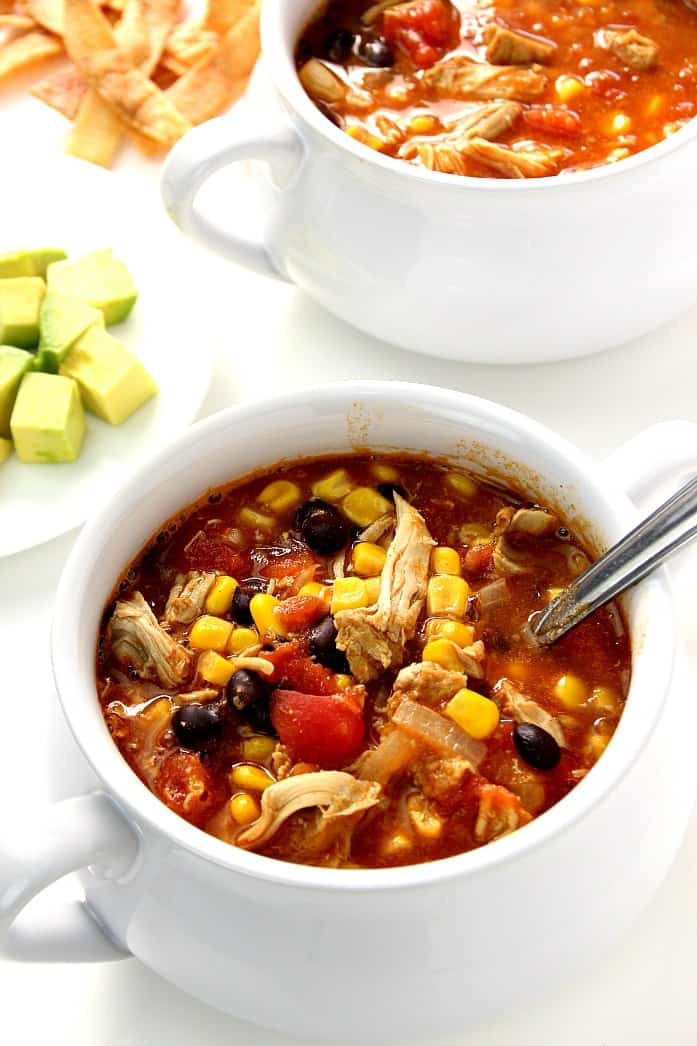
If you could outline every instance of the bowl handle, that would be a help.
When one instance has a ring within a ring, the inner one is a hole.
[[[261,134],[254,127],[246,136],[243,121],[222,117],[206,122],[185,135],[170,152],[163,170],[161,185],[161,193],[168,214],[186,235],[203,246],[263,275],[286,279],[275,264],[268,249],[264,231],[257,238],[248,238],[224,229],[204,216],[195,206],[197,196],[204,183],[221,168],[244,159],[255,159],[267,162],[271,169],[276,187],[286,184],[295,174],[304,152],[300,136],[287,124]]]
[[[603,468],[610,482],[626,492],[633,501],[646,509],[661,501],[660,489],[664,484],[677,489],[680,480],[697,471],[697,425],[689,421],[676,420],[658,423],[644,430],[619,447],[604,460]]]
[[[138,852],[137,839],[113,803],[103,792],[61,801],[39,817],[30,815],[21,826],[4,827],[0,835],[0,955],[19,961],[54,961],[69,962],[110,961],[128,957],[128,953],[112,941],[83,902],[65,902],[51,906],[47,902],[36,914],[29,910],[18,917],[27,904],[46,887],[68,873],[91,865],[101,878],[121,878],[131,867]]]

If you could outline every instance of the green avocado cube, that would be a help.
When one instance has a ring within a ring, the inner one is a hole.
[[[136,301],[137,293],[130,274],[124,263],[114,257],[110,248],[86,255],[74,261],[66,260],[52,263],[48,268],[47,275],[48,287],[102,311],[106,324],[119,323],[127,317]]]
[[[115,338],[100,327],[95,326],[88,329],[68,352],[60,366],[60,374],[74,379],[78,384],[86,409],[113,425],[119,425],[144,403],[157,393],[157,386],[141,362]]]
[[[67,256],[64,250],[51,248],[44,248],[32,251],[24,250],[0,255],[0,278],[9,278],[27,276],[36,276],[45,277],[48,265],[56,261],[64,260]]]
[[[11,431],[17,455],[20,461],[26,463],[50,463],[73,462],[79,456],[85,432],[85,418],[78,387],[70,378],[30,371],[22,379],[11,417]]]
[[[27,349],[36,347],[39,336],[39,314],[42,301],[46,291],[46,285],[41,277],[18,277],[0,280],[0,343],[8,344]]]
[[[9,459],[13,447],[12,440],[0,437],[0,465]]]
[[[31,353],[13,346],[0,346],[0,437],[10,435],[10,419],[17,392],[22,378],[30,367],[33,357]]]
[[[51,373],[58,373],[61,361],[78,338],[91,326],[104,327],[104,317],[101,311],[83,303],[70,298],[58,291],[49,289],[42,302],[39,319],[40,331],[38,353],[34,368]]]

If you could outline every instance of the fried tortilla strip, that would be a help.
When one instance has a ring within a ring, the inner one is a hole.
[[[81,104],[66,144],[66,153],[107,168],[111,166],[123,138],[124,127],[121,121],[113,110],[100,96],[97,91],[89,87]]]
[[[62,52],[62,46],[60,40],[40,30],[36,30],[9,42],[0,47],[0,79],[19,71],[30,65],[54,56]]]
[[[35,97],[59,112],[71,121],[76,118],[83,100],[87,91],[87,84],[82,75],[72,66],[54,73],[43,79],[32,87],[30,93]]]
[[[17,29],[33,29],[37,23],[30,15],[8,13],[6,14],[0,13],[0,29],[4,28]]]
[[[245,16],[222,37],[218,46],[198,63],[166,92],[167,97],[192,124],[198,124],[220,113],[242,93],[259,53],[259,16],[261,4],[260,0],[255,0]]]
[[[204,27],[222,35],[245,17],[253,7],[257,6],[256,0],[208,0],[205,15],[203,22]]]
[[[181,15],[181,0],[126,0],[123,15],[114,33],[116,43],[120,50],[129,55],[134,65],[138,66],[149,77],[156,67],[164,50],[166,42],[170,38]]]
[[[174,62],[180,69],[179,76],[184,73],[213,49],[217,45],[219,37],[217,33],[203,28],[201,21],[196,19],[187,21],[176,27],[167,39],[164,55],[164,61],[168,68],[175,68],[168,63]]]
[[[62,35],[63,29],[63,0],[27,0],[26,6],[30,14],[34,19],[38,23],[46,29],[58,35]]]

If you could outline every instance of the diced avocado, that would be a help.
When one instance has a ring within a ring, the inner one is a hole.
[[[155,383],[141,362],[115,338],[100,327],[94,326],[87,330],[69,351],[60,366],[60,374],[73,378],[78,384],[86,409],[113,425],[119,425],[158,391]]]
[[[0,437],[0,464],[4,463],[10,456],[12,451],[13,445],[11,440]]]
[[[119,323],[127,317],[136,301],[137,293],[127,266],[112,255],[110,248],[86,255],[78,260],[66,260],[53,263],[48,267],[47,280],[49,288],[57,290],[72,298],[102,310],[106,324]]]
[[[33,359],[32,354],[16,347],[0,345],[0,436],[10,436],[10,418],[21,379],[30,366]]]
[[[36,276],[45,277],[48,265],[56,261],[60,261],[67,257],[66,252],[60,249],[48,248],[43,248],[34,251],[26,250],[0,255],[0,278],[10,278],[26,276]]]
[[[11,431],[18,459],[25,463],[54,463],[75,461],[80,453],[85,430],[85,419],[77,384],[69,378],[30,371],[22,379],[11,417]]]
[[[0,280],[0,343],[7,344],[27,349],[35,347],[38,343],[39,331],[39,314],[42,301],[46,291],[46,285],[41,277],[19,277]]]
[[[40,331],[38,353],[34,369],[58,374],[60,363],[68,351],[81,335],[91,326],[104,327],[104,317],[101,311],[83,303],[67,297],[59,291],[49,289],[42,302],[39,319]]]

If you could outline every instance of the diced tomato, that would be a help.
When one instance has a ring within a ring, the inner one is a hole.
[[[532,107],[523,112],[523,121],[530,127],[535,130],[565,137],[577,137],[581,132],[581,120],[576,112],[558,107]]]
[[[485,545],[473,545],[468,548],[464,558],[464,564],[465,570],[471,573],[481,573],[487,569],[491,562],[494,549],[494,544],[487,544]]]
[[[275,612],[278,619],[285,627],[288,632],[301,632],[319,620],[327,615],[327,604],[322,600],[313,596],[304,596],[298,595],[282,600],[278,605]]]
[[[353,701],[346,699],[343,694],[325,695],[278,689],[273,693],[271,708],[272,722],[282,743],[287,747],[294,759],[316,764],[325,769],[334,769],[345,766],[358,756],[362,748],[365,730],[365,724]]]
[[[383,36],[394,48],[402,52],[416,67],[423,68],[431,66],[459,43],[460,17],[458,9],[446,0],[413,0],[387,9],[383,15]]]
[[[260,576],[269,579],[278,579],[286,577],[293,577],[315,565],[317,561],[310,551],[305,549],[294,549],[282,555],[270,557],[268,563],[259,569]]]
[[[290,641],[269,652],[264,651],[261,655],[270,661],[274,666],[274,673],[269,678],[269,682],[277,684],[282,683],[306,692],[318,694],[332,694],[338,691],[335,674],[325,667],[311,660],[306,651],[305,645],[299,641]]]
[[[224,799],[221,789],[216,785],[214,776],[210,770],[203,765],[198,755],[192,752],[177,751],[169,755],[162,764],[153,789],[160,799],[172,810],[193,824],[200,826],[209,818]]]
[[[244,554],[237,550],[221,538],[211,537],[202,532],[188,544],[183,554],[188,569],[203,571],[217,571],[235,577],[242,575],[246,572],[246,558]]]

